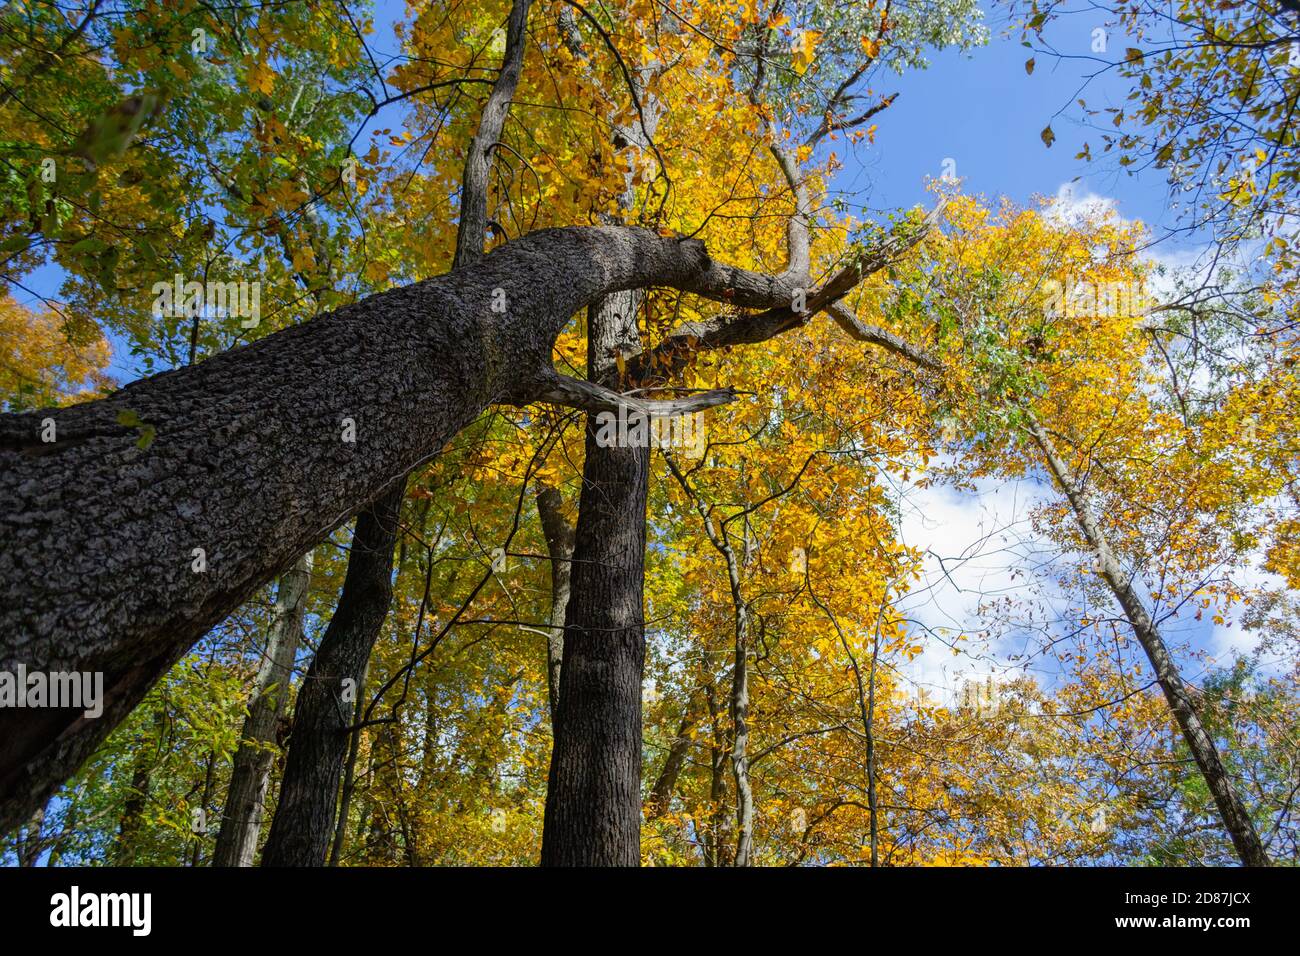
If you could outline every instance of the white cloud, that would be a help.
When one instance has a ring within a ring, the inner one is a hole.
[[[1222,624],[1214,624],[1206,640],[1207,647],[1212,663],[1218,666],[1227,666],[1235,657],[1249,655],[1257,647],[1258,635],[1243,628],[1240,623],[1245,609],[1238,606],[1234,613]],[[1262,566],[1264,558],[1262,553],[1253,554],[1250,564],[1233,575],[1238,585],[1253,591],[1274,591],[1287,589],[1287,582],[1283,577],[1264,570]]]
[[[1008,658],[1019,653],[1023,659],[1031,639],[1009,627],[997,627],[998,611],[1014,600],[1019,616],[1056,604],[1060,597],[1051,574],[1042,573],[1059,559],[1057,547],[1035,535],[1030,523],[1031,512],[1045,500],[1046,488],[1033,480],[999,481],[984,479],[971,490],[959,490],[948,485],[906,486],[901,496],[899,537],[905,545],[922,550],[925,556],[921,577],[897,605],[924,651],[899,669],[915,690],[924,688],[932,699],[951,704],[965,681],[1003,676],[1015,665]]]
[[[1114,215],[1122,221],[1126,221],[1118,214],[1118,200],[1092,192],[1079,181],[1061,183],[1046,214],[1050,221],[1065,224],[1073,224],[1110,215]]]

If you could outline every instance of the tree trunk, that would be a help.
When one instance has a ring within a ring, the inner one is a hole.
[[[1067,498],[1083,535],[1095,553],[1099,572],[1120,605],[1147,656],[1190,750],[1213,798],[1226,830],[1243,864],[1250,866],[1271,866],[1251,818],[1223,765],[1214,743],[1201,721],[1194,702],[1162,637],[1127,575],[1111,551],[1103,530],[1093,517],[1085,490],[1076,483],[1067,465],[1058,455],[1050,438],[1038,422],[1030,418],[1027,430],[1044,455],[1050,471]]]
[[[337,866],[346,846],[348,817],[355,786],[355,774],[361,738],[361,727],[354,727],[350,734],[349,744],[340,796],[334,835],[330,851],[329,866]],[[368,669],[363,669],[362,679],[358,685],[357,701],[365,700],[366,674]]]
[[[646,820],[657,820],[667,813],[687,754],[693,742],[690,732],[698,719],[688,700],[686,712],[666,755],[660,772],[656,779],[646,803]]]
[[[141,820],[148,797],[151,781],[151,768],[149,760],[142,754],[137,754],[134,762],[128,796],[124,803],[115,845],[114,858],[114,866],[131,866],[135,864]]]
[[[554,338],[579,308],[613,292],[656,284],[714,294],[740,272],[711,267],[702,243],[635,228],[577,227],[539,231],[514,241],[464,270],[380,294],[192,366],[137,381],[104,400],[0,418],[0,670],[102,672],[105,712],[94,720],[75,710],[0,711],[0,830],[19,825],[64,781],[197,639],[392,481],[434,457],[456,433],[493,402],[525,403],[546,390]],[[43,418],[56,423],[57,442],[41,442]],[[128,412],[154,432],[118,422]]]
[[[583,597],[569,602],[565,628],[564,656],[547,795],[541,860],[543,865],[634,866],[639,864],[641,747],[641,686],[645,647],[642,603],[644,534],[643,517],[629,523],[628,513],[643,516],[646,504],[648,448],[606,449],[614,454],[595,455],[594,422],[589,422],[584,482],[574,546],[573,594]]]
[[[737,792],[736,818],[737,822],[737,842],[733,865],[740,867],[750,865],[753,849],[753,796],[749,776],[749,757],[748,752],[749,734],[748,627],[746,614],[738,608],[735,641],[735,660],[733,673],[732,704],[733,737],[731,751],[732,770]]]
[[[144,810],[148,802],[154,761],[162,751],[162,738],[166,725],[166,714],[160,706],[154,713],[153,724],[158,737],[158,744],[152,752],[144,746],[146,738],[138,734],[134,740],[134,757],[132,762],[131,779],[121,815],[114,850],[114,866],[134,866],[137,857],[140,826]]]
[[[28,821],[26,825],[15,833],[15,854],[18,868],[35,868],[44,845],[42,835],[47,809],[47,805],[41,805]]]
[[[715,529],[711,508],[706,507],[670,454],[667,459],[670,471],[701,518],[706,535],[725,562],[733,607],[734,639],[731,703],[732,729],[729,750],[737,796],[736,812],[737,838],[733,864],[738,867],[750,865],[753,849],[753,796],[749,773],[749,707],[750,703],[748,662],[752,628],[751,610],[743,593],[742,578],[744,566],[750,558],[749,523],[743,525],[742,554],[738,555],[733,545],[725,521],[719,521]]]
[[[541,861],[544,866],[638,866],[640,861],[641,689],[645,647],[643,606],[645,527],[650,447],[602,447],[597,441],[597,416],[589,413],[586,420],[585,462],[574,541],[558,706],[555,711],[553,750],[549,773]],[[640,295],[611,296],[589,310],[588,349],[589,378],[598,381],[617,371],[616,355],[640,351],[635,315]]]
[[[587,415],[583,480],[571,557],[569,589],[561,649],[564,661],[559,681],[559,706],[553,706],[553,745],[543,831],[542,865],[638,866],[640,862],[642,713],[641,692],[644,664],[644,557],[650,449],[646,447],[602,447],[595,439],[596,415]],[[626,358],[642,352],[637,317],[644,296],[636,290],[608,297],[588,308],[587,380],[607,386],[621,385]],[[646,62],[628,81],[639,118],[633,123],[613,123],[611,141],[641,151],[649,147],[661,109],[645,91],[658,65]],[[617,201],[622,216],[635,206],[635,187],[630,167]],[[587,59],[576,24],[561,22],[561,32],[577,56]],[[569,669],[581,671],[571,682]]]
[[[705,686],[705,696],[710,719],[710,798],[711,808],[709,824],[703,847],[705,867],[722,867],[727,841],[727,815],[725,807],[727,793],[725,768],[727,759],[726,730],[722,721],[722,707],[711,679]]]
[[[361,712],[359,692],[371,650],[387,616],[392,590],[393,550],[406,483],[400,482],[357,518],[342,595],[298,696],[293,727],[276,810],[261,861],[266,866],[324,866],[333,832],[339,785],[350,743],[349,728]]]
[[[311,574],[311,553],[307,552],[280,581],[276,597],[274,616],[241,735],[241,742],[235,756],[220,829],[214,851],[213,866],[252,867],[263,818],[278,727],[287,703],[294,662],[302,634],[303,612]]]
[[[574,530],[562,513],[562,496],[558,489],[543,485],[536,494],[536,504],[548,551],[552,587],[547,644],[548,702],[553,726],[559,694],[561,669],[564,651],[564,626],[570,595],[570,586],[574,539]]]
[[[460,269],[482,259],[487,226],[487,191],[490,169],[490,152],[499,140],[522,66],[525,28],[531,0],[513,0],[503,62],[468,151],[462,181],[459,224],[453,269]],[[277,865],[324,865],[329,839],[320,826],[334,815],[342,766],[339,740],[320,741],[317,734],[333,737],[343,732],[323,719],[319,706],[311,714],[311,723],[293,729],[305,753],[326,758],[321,766],[295,762],[294,800],[285,813],[305,813],[304,819],[283,819],[273,858]],[[366,528],[366,549],[349,555],[348,578],[359,586],[351,591],[346,583],[339,603],[349,605],[347,642],[365,650],[357,672],[347,674],[355,691],[391,604],[392,586],[377,587],[378,561],[391,576],[392,553],[399,536],[398,520],[388,518],[399,513],[405,486],[405,478],[383,498],[358,515],[357,529]],[[366,562],[353,578],[353,561]],[[347,654],[349,664],[356,670],[355,655]],[[350,622],[364,622],[362,629],[353,628]]]

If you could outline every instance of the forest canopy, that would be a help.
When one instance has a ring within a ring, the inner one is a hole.
[[[1300,389],[1297,260],[1300,9],[1290,0],[1120,0],[1099,6],[965,0],[440,0],[393,3],[17,0],[0,11],[0,861],[13,866],[489,865],[760,866],[1294,865],[1300,852]],[[944,151],[911,175],[919,191],[887,190],[888,151],[959,116],[907,114],[917,77],[1011,59],[1024,90],[1069,88],[1061,102],[987,103],[990,113],[1026,113],[1031,141],[982,145],[1018,170],[1061,160],[1142,193],[1149,217],[1063,189],[1016,196],[976,187]]]

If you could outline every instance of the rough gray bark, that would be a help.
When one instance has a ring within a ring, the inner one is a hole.
[[[329,844],[327,829],[332,825],[343,765],[343,738],[356,739],[331,719],[330,707],[347,713],[348,707],[338,708],[318,686],[309,712],[300,710],[289,745],[292,759],[296,748],[307,757],[289,761],[282,787],[293,795],[289,803],[282,799],[272,829],[275,839],[268,859],[271,865],[324,865]],[[346,660],[350,669],[342,677],[351,680],[354,691],[391,606],[392,585],[380,586],[379,573],[391,576],[392,556],[400,531],[398,519],[406,482],[403,478],[380,500],[358,514],[356,529],[365,547],[351,551],[345,584],[335,613],[344,623],[329,650],[334,661]],[[523,61],[525,28],[531,0],[515,0],[512,8],[502,66],[480,118],[479,127],[470,145],[463,174],[454,270],[481,260],[485,243],[490,152],[501,135]]]
[[[241,741],[235,755],[220,828],[214,849],[213,866],[252,867],[263,818],[278,727],[287,704],[294,663],[301,637],[304,607],[311,576],[311,553],[307,552],[280,580],[275,600],[274,615],[241,734]]]
[[[542,865],[638,866],[640,862],[641,788],[641,690],[644,662],[644,556],[650,448],[604,447],[594,439],[598,425],[596,412],[587,413],[585,455],[577,523],[569,546],[571,559],[561,652],[564,659],[552,708],[553,744],[543,829]],[[602,387],[620,384],[619,360],[642,351],[636,314],[644,297],[636,291],[609,296],[588,308],[587,381]],[[637,123],[613,126],[611,140],[645,150],[657,124],[658,108],[640,95],[655,68],[651,63],[642,67],[629,92],[639,115]],[[629,171],[618,200],[623,215],[635,204],[635,188]],[[560,24],[571,46],[582,42],[579,31]]]
[[[1085,489],[1076,482],[1069,467],[1059,456],[1050,437],[1038,422],[1031,417],[1026,429],[1044,455],[1050,471],[1067,498],[1083,536],[1094,551],[1099,572],[1123,610],[1156,675],[1157,680],[1182,731],[1184,738],[1211,793],[1226,830],[1243,864],[1249,866],[1267,866],[1271,864],[1251,818],[1222,762],[1212,738],[1205,729],[1194,702],[1162,637],[1127,575],[1111,550],[1103,530],[1093,517]]]
[[[105,712],[96,720],[70,710],[0,711],[0,829],[23,822],[78,766],[198,638],[395,479],[436,456],[449,440],[492,402],[526,403],[549,368],[554,338],[577,310],[609,293],[656,284],[725,297],[702,243],[634,228],[576,227],[540,231],[508,244],[469,268],[380,294],[189,367],[134,382],[106,399],[64,408],[0,416],[0,668],[104,673]],[[155,427],[155,439],[142,449],[138,428],[117,421],[127,411]],[[40,440],[45,418],[55,422],[57,441]],[[355,426],[355,442],[345,442],[347,419]]]
[[[360,709],[358,693],[374,642],[383,626],[391,602],[393,554],[405,484],[400,482],[357,517],[342,593],[350,599],[340,600],[300,689],[277,806],[262,857],[263,866],[324,866],[333,834],[338,793],[351,736],[348,731]]]
[[[650,448],[646,447],[602,447],[597,441],[597,415],[587,414],[585,460],[574,541],[558,701],[544,821],[541,863],[545,866],[637,866],[640,862],[642,713],[641,690],[645,645],[643,608],[645,521]],[[588,375],[597,382],[617,372],[615,355],[639,352],[636,318],[639,295],[627,294],[610,297],[589,309]]]

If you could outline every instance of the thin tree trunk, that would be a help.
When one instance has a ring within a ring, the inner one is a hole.
[[[114,866],[133,866],[136,860],[140,827],[144,809],[148,801],[153,765],[152,756],[137,737],[127,798],[124,802],[114,849]],[[162,726],[162,713],[160,709],[155,718],[157,726]]]
[[[536,504],[547,547],[551,579],[551,604],[548,619],[547,654],[548,694],[549,710],[553,725],[559,695],[560,679],[564,650],[564,624],[570,596],[570,585],[574,540],[574,530],[562,513],[562,496],[558,489],[543,485],[536,494]]]
[[[646,818],[650,821],[657,820],[667,813],[687,754],[693,741],[690,732],[697,720],[697,716],[688,703],[688,707],[666,755],[661,769],[651,789],[651,793],[646,802]]]
[[[215,751],[209,751],[205,764],[205,771],[199,806],[201,826],[195,829],[194,838],[191,844],[190,861],[190,867],[196,867],[200,864],[204,838],[208,834],[207,821],[208,808],[211,804],[215,778],[216,755]]]
[[[835,614],[819,598],[812,587],[810,574],[805,567],[805,582],[812,600],[826,614],[836,631],[842,647],[849,659],[855,677],[856,691],[865,742],[865,760],[869,823],[870,864],[873,868],[879,865],[879,831],[876,774],[876,748],[874,731],[876,676],[883,618],[889,591],[887,586],[882,593],[881,604],[877,614],[872,645],[872,656],[865,688],[859,662]]]
[[[214,851],[213,866],[252,867],[263,818],[278,728],[287,704],[294,663],[302,634],[304,608],[311,577],[311,553],[307,552],[280,580],[275,603],[274,615],[243,727],[240,744],[234,759],[221,825]]]
[[[864,733],[866,737],[866,763],[868,798],[870,850],[870,863],[873,868],[879,866],[879,811],[878,800],[876,742],[874,731],[877,666],[880,648],[882,608],[878,615],[873,638],[871,662],[869,672],[864,720]],[[858,679],[860,697],[861,687],[859,674]],[[855,674],[858,673],[855,659]]]
[[[708,832],[705,842],[704,853],[706,867],[717,867],[723,865],[724,853],[727,842],[727,815],[724,810],[727,792],[726,783],[726,768],[727,758],[726,731],[722,723],[722,710],[714,684],[710,681],[705,688],[706,701],[710,718],[711,739],[710,754],[710,800],[712,807]]]
[[[386,618],[392,592],[393,554],[405,484],[403,480],[358,516],[341,598],[300,689],[276,811],[261,861],[266,866],[324,866],[334,826],[338,789],[351,739],[348,731],[360,709],[360,689],[371,650]]]
[[[737,794],[737,844],[733,866],[750,866],[753,849],[753,795],[749,775],[748,743],[749,739],[749,694],[748,671],[749,637],[748,611],[738,607],[735,634],[735,656],[732,701],[733,737],[731,759]]]
[[[1112,552],[1103,530],[1093,517],[1085,489],[1076,482],[1068,466],[1059,456],[1047,432],[1031,417],[1027,426],[1028,432],[1043,453],[1050,471],[1069,502],[1083,536],[1095,553],[1099,572],[1118,602],[1145,652],[1188,746],[1212,795],[1225,828],[1243,864],[1250,866],[1269,866],[1270,862],[1253,822],[1222,762],[1212,738],[1205,729],[1194,702],[1162,637],[1133,585]]]
[[[23,828],[15,833],[17,866],[21,868],[35,867],[43,847],[42,833],[48,805],[42,805],[32,816]]]
[[[730,756],[737,795],[736,816],[737,828],[736,847],[733,863],[737,867],[750,865],[753,851],[753,795],[749,775],[749,682],[748,661],[752,628],[751,612],[742,590],[742,560],[734,548],[725,523],[719,523],[715,529],[710,509],[704,505],[671,455],[666,455],[669,469],[700,516],[707,536],[725,562],[733,608],[734,657],[733,662],[731,704],[732,730],[730,745]],[[748,552],[748,525],[746,523],[744,548]]]
[[[329,859],[329,866],[337,866],[346,846],[348,816],[355,787],[355,771],[359,750],[362,731],[360,727],[354,727],[351,733],[343,782],[340,795],[337,821]],[[365,700],[366,670],[357,688],[357,701]]]

